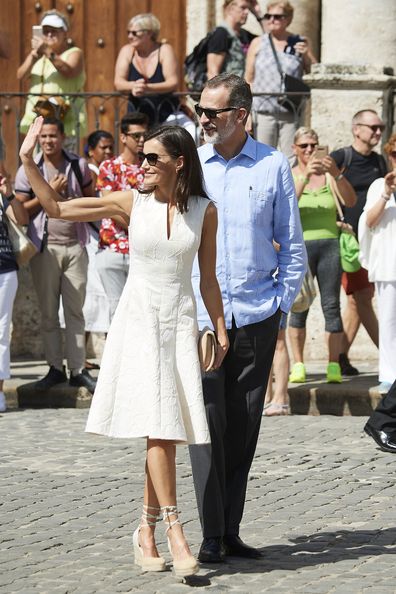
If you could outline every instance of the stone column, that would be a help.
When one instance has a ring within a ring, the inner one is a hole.
[[[321,144],[328,144],[331,149],[352,143],[351,128],[351,121],[353,114],[362,109],[374,109],[384,121],[387,127],[383,135],[383,141],[390,135],[393,120],[392,107],[392,92],[396,85],[396,78],[391,75],[392,70],[377,66],[362,66],[342,64],[317,64],[312,67],[311,75],[303,77],[311,88],[311,125],[318,132]]]
[[[212,22],[214,19],[214,6],[213,0],[187,0],[186,18],[187,22],[186,24],[187,28],[186,51],[188,55],[199,42],[205,36],[212,26]]]
[[[372,0],[322,0],[322,43],[321,62],[328,63],[388,66],[396,69],[396,0],[383,0],[379,2]]]

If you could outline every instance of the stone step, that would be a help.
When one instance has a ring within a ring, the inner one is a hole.
[[[323,370],[326,363],[319,362],[315,364],[307,365],[307,381],[303,384],[289,384],[288,391],[290,398],[290,409],[292,414],[303,415],[369,416],[376,407],[381,398],[377,390],[378,384],[377,374],[373,372],[374,364],[362,363],[357,365],[363,372],[358,376],[344,379],[341,384],[327,384]],[[12,367],[13,379],[5,381],[5,392],[9,409],[26,408],[89,408],[92,396],[86,388],[78,388],[72,387],[67,383],[59,384],[46,391],[39,391],[36,387],[36,381],[45,375],[48,369],[44,362],[15,362]],[[92,371],[92,375],[96,376],[98,372]]]

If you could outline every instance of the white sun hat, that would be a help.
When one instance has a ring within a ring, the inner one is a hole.
[[[60,17],[59,15],[55,14],[49,14],[45,16],[44,17],[41,22],[41,26],[50,26],[50,27],[62,29],[66,31],[68,30],[68,28],[65,20]]]

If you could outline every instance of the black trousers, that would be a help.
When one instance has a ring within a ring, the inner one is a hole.
[[[377,430],[384,431],[389,434],[389,433],[396,432],[396,380],[391,387],[388,393],[384,396],[375,410],[371,415],[369,419],[370,424],[374,426]]]
[[[255,452],[262,416],[264,396],[276,344],[281,313],[279,309],[273,316],[261,322],[237,328],[233,322],[232,329],[228,331],[230,346],[229,350],[220,369],[203,375],[203,392],[211,439],[211,445],[193,445],[189,447],[199,514],[204,537],[217,537],[227,535],[238,535],[244,507],[248,476]]]

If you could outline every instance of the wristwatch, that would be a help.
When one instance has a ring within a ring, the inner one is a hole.
[[[15,196],[15,192],[13,192],[8,196],[4,196],[4,199],[9,202],[12,202],[10,201],[14,200]]]
[[[56,57],[56,53],[52,51],[50,54],[49,58],[52,62]]]

